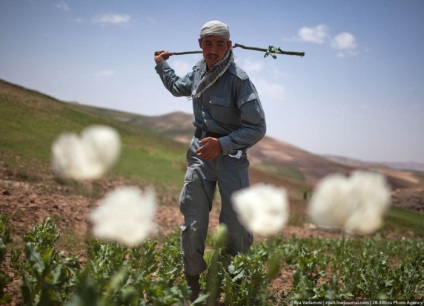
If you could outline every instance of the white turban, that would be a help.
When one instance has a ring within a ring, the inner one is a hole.
[[[230,34],[228,25],[220,21],[219,21],[213,20],[215,21],[210,21],[204,24],[201,30],[200,34],[200,38],[202,38],[206,36],[219,36],[224,38],[228,40],[230,39]]]

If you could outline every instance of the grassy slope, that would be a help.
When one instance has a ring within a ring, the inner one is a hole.
[[[180,185],[184,174],[185,156],[186,146],[144,129],[136,128],[122,123],[105,116],[97,115],[83,110],[76,104],[65,103],[33,91],[9,84],[4,82],[0,82],[0,130],[5,132],[0,133],[0,152],[4,164],[12,169],[15,165],[16,156],[19,156],[19,161],[30,174],[37,169],[31,170],[36,161],[47,166],[50,161],[50,151],[51,145],[58,135],[64,132],[71,132],[78,133],[86,127],[92,124],[105,124],[117,129],[120,135],[123,146],[122,154],[119,162],[113,170],[112,175],[123,177],[130,177],[161,186]]]
[[[24,169],[26,178],[34,176],[37,180],[38,165],[48,169],[50,158],[50,147],[52,143],[59,134],[66,131],[79,132],[89,124],[104,124],[114,127],[119,131],[123,145],[122,155],[119,162],[114,168],[110,176],[135,179],[140,182],[147,184],[152,184],[162,192],[168,191],[174,193],[180,188],[185,170],[185,156],[186,146],[160,134],[130,123],[131,114],[121,113],[124,117],[120,119],[115,117],[121,112],[109,111],[91,110],[84,106],[62,102],[37,92],[20,87],[0,80],[0,137],[0,156],[2,164],[11,171],[18,167],[17,162],[17,156],[20,168]],[[270,171],[260,168],[252,170],[252,183],[265,182],[285,186],[289,191],[292,199],[297,203],[302,203],[305,193],[309,192],[310,187],[303,182],[301,178],[296,179],[293,174],[279,171]],[[390,227],[398,225],[404,229],[409,229],[419,232],[423,230],[422,214],[418,214],[399,208],[392,208],[388,215],[388,223]],[[139,120],[144,117],[136,115]]]

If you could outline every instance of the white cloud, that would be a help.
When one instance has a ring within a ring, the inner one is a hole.
[[[114,72],[115,71],[106,69],[104,70],[99,71],[94,74],[95,77],[110,77],[114,75]]]
[[[338,50],[338,57],[344,57],[347,55],[354,55],[358,54],[357,48],[357,44],[356,39],[354,35],[348,32],[343,32],[335,36],[332,40],[331,45],[333,48]]]
[[[141,18],[143,22],[150,25],[154,25],[158,23],[158,22],[154,17],[150,16],[145,16]]]
[[[102,14],[104,15],[99,15],[95,16],[92,18],[92,22],[96,24],[105,25],[111,24],[112,25],[117,25],[126,24],[130,22],[131,18],[129,15],[125,14]]]
[[[61,1],[57,3],[56,6],[58,8],[64,11],[70,11],[70,8],[68,4],[64,1]]]
[[[243,59],[243,63],[241,65],[243,68],[248,74],[260,71],[262,70],[264,66],[263,61],[252,61],[248,59],[244,60]]]
[[[254,79],[253,82],[257,88],[258,92],[259,95],[261,100],[281,100],[285,99],[285,87],[277,83],[273,83],[267,80],[263,79]]]
[[[298,37],[303,41],[318,44],[329,43],[332,48],[337,50],[337,57],[342,58],[349,56],[353,56],[359,53],[358,49],[358,45],[355,37],[352,33],[346,32],[342,32],[333,37],[330,36],[329,31],[329,27],[324,24],[320,24],[314,27],[303,27],[298,30]]]
[[[325,39],[329,36],[328,33],[328,28],[325,24],[321,24],[314,27],[302,27],[298,32],[299,37],[304,41],[309,42],[320,44],[324,43]]]
[[[355,49],[357,45],[356,44],[356,40],[354,36],[350,33],[346,32],[343,32],[334,37],[332,42],[332,46],[337,49]]]

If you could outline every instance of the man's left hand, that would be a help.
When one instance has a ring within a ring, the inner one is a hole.
[[[216,158],[222,151],[222,148],[219,139],[211,137],[207,137],[205,138],[200,140],[199,142],[202,146],[198,149],[197,148],[196,153],[201,159],[208,160],[212,160]]]

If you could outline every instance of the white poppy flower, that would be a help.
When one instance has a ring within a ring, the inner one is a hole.
[[[326,177],[319,182],[316,187],[312,197],[309,203],[308,213],[314,223],[323,226],[343,227],[351,213],[352,207],[349,207],[349,202],[347,196],[350,192],[351,187],[348,180],[343,176],[339,174],[333,174]]]
[[[99,178],[115,163],[119,156],[121,146],[119,134],[111,127],[99,125],[88,126],[81,134],[81,137],[72,133],[64,133],[58,137],[52,146],[52,167],[54,172],[58,175],[64,178],[78,180],[80,181]]]
[[[156,196],[154,191],[150,189],[143,193],[138,187],[120,187],[108,193],[97,208],[91,212],[90,217],[94,224],[93,229],[94,235],[101,239],[112,240],[123,244],[130,247],[138,245],[144,241],[149,235],[154,234],[157,230],[157,226],[154,220],[156,209]]]
[[[360,171],[354,171],[350,177],[345,177],[338,174],[328,176],[319,182],[309,203],[308,213],[313,222],[318,225],[328,226],[343,227],[348,233],[369,234],[373,232],[381,226],[383,217],[390,204],[390,189],[386,183],[385,178],[382,174]]]
[[[277,233],[284,227],[288,219],[289,212],[287,194],[285,189],[263,184],[257,184],[257,185],[235,192],[232,197],[233,206],[238,215],[240,222],[249,230],[256,234],[263,236],[269,236]]]
[[[350,179],[353,191],[352,193],[357,196],[352,196],[353,202],[352,204],[355,208],[353,213],[347,221],[344,228],[349,232],[356,232],[362,234],[368,234],[373,232],[382,225],[384,215],[391,203],[391,192],[390,188],[387,184],[383,175],[375,173],[363,172],[358,171],[353,173]]]

